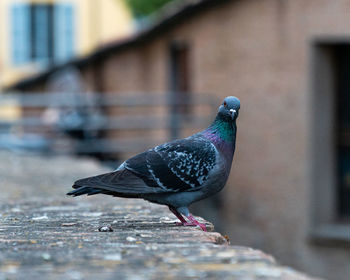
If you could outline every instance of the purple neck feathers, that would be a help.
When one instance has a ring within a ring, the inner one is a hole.
[[[214,123],[201,133],[204,137],[210,140],[217,148],[221,154],[225,157],[228,162],[232,163],[233,156],[235,149],[236,127],[236,123],[231,123],[217,119],[213,122]]]

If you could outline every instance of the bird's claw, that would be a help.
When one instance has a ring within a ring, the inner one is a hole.
[[[207,232],[207,229],[205,224],[199,223],[198,224],[187,222],[184,223],[180,222],[176,222],[176,225],[181,226],[181,225],[184,226],[199,226],[203,231]]]
[[[176,222],[176,225],[181,226],[179,225],[186,226],[199,226],[202,230],[206,232],[207,230],[205,224],[200,223],[191,215],[193,214],[189,214],[187,217],[190,221],[191,222],[186,221],[180,213],[174,208],[170,206],[169,207],[170,211],[180,220],[180,222]]]
[[[199,223],[198,226],[205,232],[207,232],[207,229],[205,224],[203,224]]]
[[[200,223],[190,214],[189,213],[188,218],[191,222],[191,224],[198,226],[204,231],[207,232],[207,230],[205,224]]]

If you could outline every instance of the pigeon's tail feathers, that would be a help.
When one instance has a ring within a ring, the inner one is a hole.
[[[161,192],[163,190],[160,188],[146,185],[144,181],[129,170],[124,169],[96,176],[86,178],[76,181],[72,187],[76,189],[66,194],[68,195],[79,196],[85,194],[89,195],[100,194],[105,194],[114,196],[123,197],[134,198],[141,197],[146,194]]]
[[[76,196],[85,195],[83,194],[91,195],[98,194],[102,192],[102,190],[96,189],[89,187],[80,187],[76,185],[73,185],[73,188],[75,188],[75,190],[68,192],[67,195],[70,195],[76,197]]]

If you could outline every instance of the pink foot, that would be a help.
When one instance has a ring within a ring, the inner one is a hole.
[[[190,213],[187,217],[190,221],[191,222],[187,222],[184,218],[176,209],[169,206],[170,211],[182,222],[177,222],[176,225],[189,226],[199,226],[203,231],[207,232],[207,230],[205,224],[199,223]]]
[[[207,229],[205,224],[200,223],[196,224],[205,232],[207,232]]]
[[[200,227],[203,231],[207,232],[207,230],[206,225],[198,222],[192,215],[193,214],[189,214],[188,219],[191,221],[192,225],[195,225]]]
[[[187,223],[187,222],[184,218],[175,208],[169,207],[170,211],[182,222],[178,223],[175,224],[179,225],[183,225]]]

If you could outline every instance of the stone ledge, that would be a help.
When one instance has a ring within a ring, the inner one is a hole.
[[[77,160],[68,158],[50,159],[50,164],[44,164],[47,160],[20,156],[20,164],[41,164],[42,168],[31,167],[32,174],[26,176],[36,178],[25,182],[21,176],[8,176],[12,173],[0,163],[0,179],[3,175],[9,178],[5,183],[6,200],[0,200],[0,279],[164,279],[208,278],[213,279],[312,279],[307,276],[287,267],[279,266],[272,257],[260,251],[249,248],[229,245],[223,236],[215,232],[205,232],[193,227],[180,227],[175,224],[176,218],[164,207],[139,200],[119,199],[103,196],[71,198],[64,195],[69,186],[50,185],[47,178],[53,175],[61,176],[60,170],[66,175],[61,180],[70,182],[78,177],[106,171],[97,165],[81,163]],[[113,232],[101,232],[97,230],[102,226],[111,226]],[[46,178],[44,183],[37,182],[38,178]],[[210,223],[206,222],[208,228],[214,229]]]

